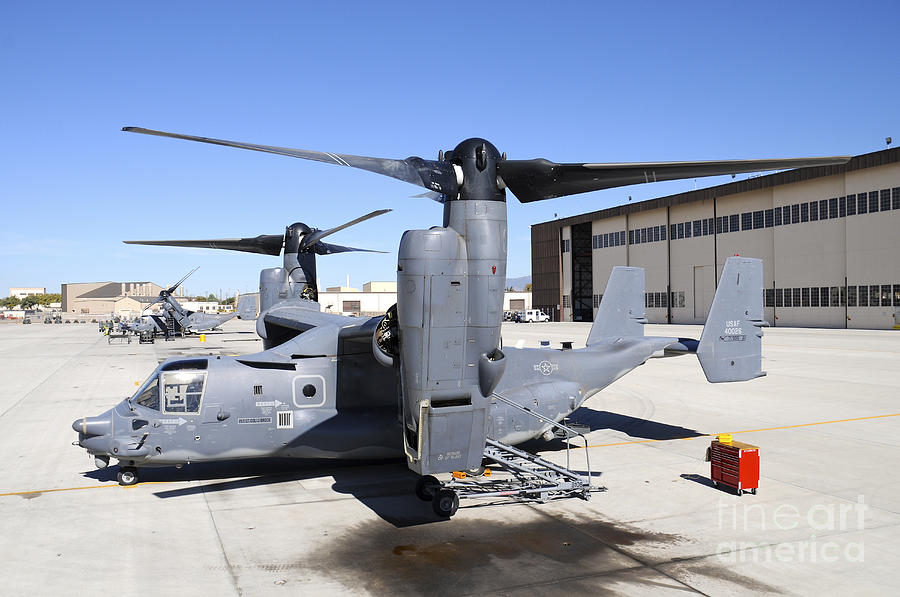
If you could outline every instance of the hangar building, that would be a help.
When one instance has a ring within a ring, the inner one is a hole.
[[[156,299],[163,288],[152,282],[98,282],[94,283],[70,283],[61,285],[62,303],[62,310],[67,313],[90,314],[103,314],[114,313],[122,315],[131,315],[140,313],[146,304]]]
[[[854,156],[847,164],[791,170],[532,225],[533,303],[557,321],[593,321],[612,268],[617,265],[645,267],[647,319],[655,323],[704,323],[725,259],[736,254],[764,260],[764,314],[772,325],[808,327],[891,329],[900,324],[900,147]]]

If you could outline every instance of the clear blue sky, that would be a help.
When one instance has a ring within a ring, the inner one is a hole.
[[[423,189],[365,172],[277,156],[119,132],[129,125],[290,147],[395,158],[417,155],[428,158],[470,136],[486,137],[511,158],[582,162],[760,158],[864,153],[884,148],[890,134],[900,143],[900,4],[893,2],[624,3],[600,2],[313,3],[297,2],[4,2],[0,7],[0,297],[12,286],[45,286],[54,293],[64,281],[148,280],[167,285],[199,265],[186,287],[189,293],[256,290],[259,269],[280,264],[280,259],[240,253],[125,246],[123,239],[207,238],[278,234],[294,220],[325,229],[380,207],[394,212],[329,238],[334,242],[388,251],[385,255],[339,255],[319,259],[320,281],[325,285],[395,279],[396,251],[402,230],[441,225],[440,205],[411,197]],[[525,205],[509,197],[509,276],[530,274],[530,224],[560,217],[690,189],[693,180],[616,189]],[[701,178],[700,186],[724,182]]]

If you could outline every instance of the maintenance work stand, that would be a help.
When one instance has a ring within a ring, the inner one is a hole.
[[[442,482],[432,475],[422,476],[416,484],[416,496],[425,501],[431,501],[435,513],[439,516],[449,518],[455,514],[462,499],[491,499],[495,502],[515,503],[530,502],[542,503],[555,499],[578,497],[588,501],[592,492],[606,491],[606,488],[593,486],[586,436],[575,429],[550,419],[495,393],[493,397],[550,425],[556,430],[556,436],[564,439],[566,446],[566,466],[559,465],[523,450],[488,438],[484,450],[484,458],[488,463],[488,467],[483,466],[475,470],[453,472],[450,481]],[[570,469],[570,440],[577,436],[582,437],[587,470],[583,474]]]

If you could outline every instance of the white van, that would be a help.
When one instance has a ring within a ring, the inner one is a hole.
[[[534,309],[518,311],[518,321],[527,323],[530,322],[549,322],[550,317],[542,311]]]

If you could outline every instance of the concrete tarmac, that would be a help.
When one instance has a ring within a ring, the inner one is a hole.
[[[0,594],[19,595],[165,595],[183,593],[206,595],[401,595],[685,594],[900,594],[900,332],[774,328],[765,330],[763,367],[769,376],[744,383],[708,385],[694,356],[651,360],[590,399],[572,418],[590,427],[588,452],[596,483],[608,489],[586,501],[571,499],[542,504],[485,505],[465,500],[452,520],[439,520],[412,494],[416,478],[401,462],[249,461],[146,470],[139,485],[124,489],[115,482],[116,467],[97,471],[69,426],[78,417],[98,414],[133,392],[162,358],[183,354],[242,354],[262,350],[251,322],[230,321],[221,332],[154,344],[108,344],[95,325],[0,325]],[[760,446],[762,477],[758,494],[740,496],[712,487],[705,455],[712,434],[732,432],[736,440]],[[504,344],[571,341],[582,347],[590,324],[503,324]],[[699,338],[700,326],[647,325],[646,334]],[[554,462],[565,463],[563,443],[537,441],[526,445]],[[575,450],[572,467],[583,471],[585,450]]]

